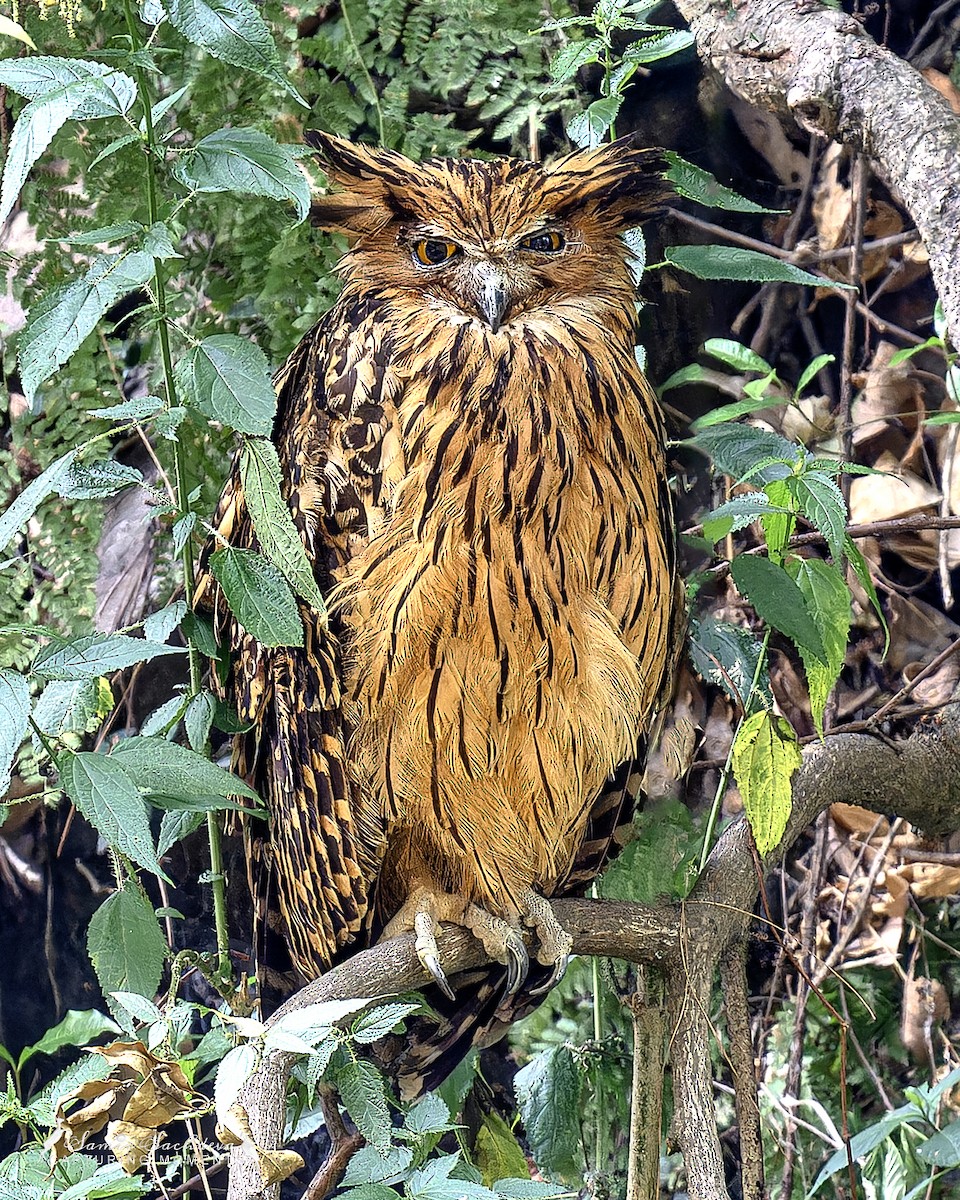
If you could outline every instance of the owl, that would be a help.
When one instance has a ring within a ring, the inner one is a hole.
[[[582,891],[604,863],[619,827],[629,817],[644,740],[669,679],[678,626],[674,545],[660,411],[635,357],[636,296],[622,233],[649,215],[667,194],[660,155],[625,139],[543,164],[511,159],[414,161],[316,132],[307,135],[335,189],[314,203],[313,223],[346,236],[352,247],[338,266],[345,287],[335,305],[301,342],[277,375],[276,441],[287,502],[328,607],[327,615],[303,605],[304,647],[266,649],[241,628],[202,565],[197,597],[215,610],[218,635],[233,653],[229,691],[249,731],[238,738],[235,767],[261,791],[271,813],[267,855],[291,959],[306,978],[378,938],[413,930],[420,959],[449,1000],[470,1007],[440,967],[443,921],[468,927],[494,960],[501,1017],[560,978],[572,941],[551,910],[550,898]],[[216,544],[258,548],[236,471],[219,502]]]

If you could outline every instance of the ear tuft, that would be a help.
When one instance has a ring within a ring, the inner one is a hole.
[[[594,220],[612,232],[634,226],[655,213],[675,191],[663,174],[669,166],[660,149],[638,147],[638,135],[633,134],[589,150],[575,152],[563,158],[547,171],[545,198],[555,213],[562,217],[579,216]]]
[[[392,189],[399,188],[416,168],[412,162],[396,152],[380,150],[354,143],[319,130],[307,130],[304,136],[306,143],[317,151],[322,166],[330,179],[340,190],[316,198],[311,206],[311,222],[316,226],[355,239],[377,230],[390,220],[396,210]]]

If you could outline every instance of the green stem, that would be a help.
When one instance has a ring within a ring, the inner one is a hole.
[[[719,779],[714,799],[704,833],[698,870],[698,874],[704,870],[712,846],[713,836],[718,820],[723,797],[725,793],[731,769],[733,750],[741,727],[751,712],[753,696],[758,684],[763,665],[767,658],[768,647],[772,630],[768,628],[765,633],[749,690],[744,700],[744,709],[739,721]]]
[[[214,812],[206,816],[211,862],[211,877],[218,958],[218,971],[221,981],[227,981],[231,974],[225,884],[219,820]],[[151,226],[160,220],[157,180],[157,145],[147,72],[139,65],[135,70],[139,99],[144,115],[146,174],[146,194],[149,222]],[[159,319],[158,332],[167,405],[173,408],[177,398],[169,333],[165,269],[162,260],[154,258],[154,281],[155,303]],[[187,493],[184,441],[177,439],[174,443],[175,483],[178,509],[185,512]],[[181,552],[185,597],[188,607],[192,607],[195,588],[195,577],[191,543],[187,538]],[[197,647],[188,637],[188,648],[191,694],[197,694],[202,688],[201,656]],[[135,20],[130,0],[123,0],[124,15],[133,50],[142,50],[144,44]]]
[[[341,12],[349,41],[371,93],[373,105],[377,114],[378,134],[381,145],[384,143],[385,137],[384,116],[375,84],[367,67],[353,28],[346,0],[341,0]]]

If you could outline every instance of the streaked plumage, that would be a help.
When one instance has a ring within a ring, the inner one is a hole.
[[[275,432],[290,507],[332,612],[329,625],[305,608],[305,649],[264,649],[239,628],[208,575],[201,574],[199,597],[217,608],[218,629],[233,650],[232,696],[255,730],[238,741],[238,766],[261,790],[273,814],[270,851],[293,960],[307,977],[379,934],[418,886],[470,900],[515,927],[526,912],[528,888],[547,898],[583,887],[601,866],[624,806],[626,779],[667,681],[676,629],[674,552],[660,413],[634,356],[635,293],[620,233],[649,213],[666,192],[657,155],[624,141],[563,159],[551,169],[520,161],[439,160],[424,164],[316,134],[314,142],[338,191],[317,201],[315,223],[347,233],[356,244],[340,265],[346,286],[336,305],[302,341],[277,376],[279,410]],[[224,491],[216,521],[220,535],[236,546],[256,545],[235,473]]]

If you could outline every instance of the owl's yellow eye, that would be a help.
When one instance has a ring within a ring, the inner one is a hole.
[[[459,253],[459,247],[454,243],[439,239],[425,239],[414,243],[413,253],[417,262],[425,266],[437,266],[449,261]]]
[[[554,253],[563,249],[565,245],[565,240],[562,234],[556,230],[537,233],[526,238],[520,243],[521,248],[540,253]]]

